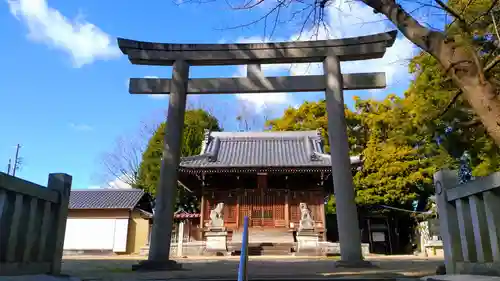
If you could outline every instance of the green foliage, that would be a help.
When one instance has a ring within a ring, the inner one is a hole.
[[[495,0],[476,0],[472,1],[468,0],[450,0],[446,2],[448,6],[459,14],[463,20],[454,20],[449,23],[446,28],[447,35],[456,39],[458,38],[475,49],[478,54],[483,57],[483,65],[486,65],[485,61],[489,55],[498,54],[498,45],[495,44],[495,40],[500,40],[496,35],[495,24],[493,17],[495,17],[497,25],[498,25],[500,17],[500,11],[498,8],[498,2]],[[466,29],[462,28],[465,24]],[[488,56],[483,55],[488,54]]]
[[[405,101],[408,105],[413,130],[421,139],[425,138],[428,142],[437,136],[447,135],[443,140],[442,147],[452,158],[459,158],[466,149],[471,156],[474,176],[485,176],[500,169],[499,148],[488,135],[483,125],[478,120],[472,109],[460,96],[454,102],[453,100],[459,89],[448,80],[434,58],[427,54],[423,53],[414,58],[410,65],[410,72],[417,75],[412,84],[405,95]],[[446,134],[447,128],[451,133]]]
[[[405,109],[400,98],[394,96],[390,96],[382,101],[369,100],[365,101],[357,100],[356,108],[362,122],[363,131],[367,137],[363,152],[364,163],[362,169],[355,174],[354,181],[357,192],[356,202],[363,205],[379,205],[406,206],[417,197],[418,187],[428,186],[434,171],[428,160],[419,154],[419,149],[412,146],[406,142],[406,138],[400,134],[404,131]]]
[[[298,108],[290,107],[284,111],[283,117],[267,121],[266,126],[270,128],[271,131],[293,131],[316,130],[320,130],[324,143],[324,148],[326,153],[330,152],[329,138],[328,133],[327,123],[326,104],[324,99],[316,102],[305,102]],[[355,117],[358,117],[346,107],[345,112],[347,119],[349,139],[353,154],[355,151],[360,138],[357,137],[356,128],[359,124],[359,120]]]
[[[362,100],[356,97],[354,110],[345,109],[351,154],[361,154],[364,160],[363,167],[353,175],[356,192],[356,200],[359,205],[369,206],[378,205],[389,205],[397,207],[410,208],[412,201],[429,195],[434,192],[432,175],[440,168],[457,168],[457,159],[466,149],[472,157],[473,174],[477,176],[487,175],[500,169],[499,149],[488,135],[466,102],[459,96],[454,100],[458,88],[448,79],[434,58],[422,52],[411,61],[409,70],[415,77],[403,99],[391,94],[383,100]],[[330,150],[328,142],[326,107],[325,100],[315,102],[306,102],[297,109],[293,108],[287,109],[282,117],[268,122],[271,130],[309,130],[320,129],[326,142],[326,152]],[[327,212],[335,212],[335,198],[331,195],[327,207]],[[437,137],[441,139],[441,144],[436,142]]]
[[[155,133],[151,138],[146,149],[143,154],[139,171],[137,188],[140,188],[155,196],[160,177],[161,157],[162,159],[166,122],[160,124]],[[201,150],[201,146],[204,136],[204,130],[208,129],[212,131],[221,131],[218,120],[207,112],[201,109],[187,110],[185,116],[183,139],[183,143],[181,149],[182,156],[189,156],[199,154]],[[178,187],[177,205],[181,204],[183,209],[195,208],[193,200],[185,200],[192,195],[187,194],[183,188]]]

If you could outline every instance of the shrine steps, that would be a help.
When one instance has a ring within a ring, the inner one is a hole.
[[[249,228],[248,237],[248,241],[250,244],[263,243],[282,244],[291,243],[295,243],[292,232],[287,229],[267,229],[253,228]],[[234,243],[242,243],[242,232],[235,230],[232,235],[231,241]]]
[[[278,256],[281,255],[287,255],[285,256],[291,255],[294,251],[294,243],[249,243],[248,252],[249,256],[253,256],[274,255]],[[232,242],[230,247],[231,255],[236,255],[236,256],[241,254],[241,243],[236,243]]]
[[[280,228],[275,229],[265,228],[249,228],[248,233],[248,238],[249,246],[248,250],[250,256],[273,255],[290,255],[293,253],[293,249],[295,245],[293,235],[288,229]],[[239,255],[241,250],[242,238],[242,231],[234,231],[230,244],[230,250],[233,255]]]

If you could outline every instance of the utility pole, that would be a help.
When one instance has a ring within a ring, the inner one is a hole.
[[[7,175],[10,175],[11,167],[11,160],[9,157],[7,168]]]
[[[15,157],[13,170],[12,174],[14,177],[17,169],[18,169],[19,151],[21,146],[19,145],[21,144],[17,144],[16,148],[16,152]]]

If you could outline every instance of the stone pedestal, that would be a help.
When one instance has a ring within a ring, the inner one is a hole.
[[[296,255],[316,256],[321,254],[321,249],[319,241],[319,234],[313,230],[302,230],[297,232],[297,237],[296,235],[297,243],[297,250]]]
[[[227,241],[228,233],[225,228],[220,228],[222,229],[210,229],[206,231],[205,232],[205,237],[206,245],[205,250],[207,253],[218,254],[220,253],[224,255],[226,254],[228,250],[227,245]]]

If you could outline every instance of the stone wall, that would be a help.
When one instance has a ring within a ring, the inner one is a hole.
[[[322,254],[327,255],[340,255],[340,243],[336,242],[320,242],[320,245]],[[362,243],[362,254],[363,256],[367,256],[370,252],[370,248],[368,243]]]
[[[195,256],[201,256],[205,255],[205,243],[202,241],[196,241],[194,242],[184,242],[183,247],[182,256],[188,256],[186,257]],[[340,255],[340,244],[337,242],[319,242],[321,249],[320,251],[322,255]],[[363,256],[369,255],[369,243],[362,243],[362,252]],[[171,244],[171,254],[173,257],[177,257],[177,244]],[[143,255],[147,255],[148,249],[145,247],[141,253]],[[227,245],[229,249],[232,249],[231,245]],[[297,246],[292,244],[291,246],[295,248]],[[230,253],[228,250],[228,256]],[[290,255],[294,255],[291,252]]]

